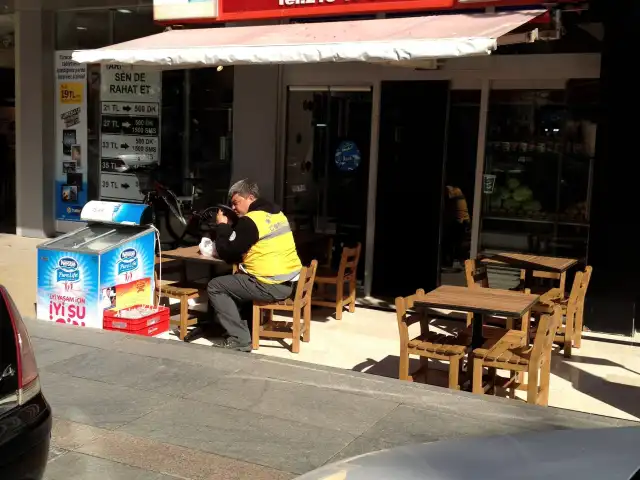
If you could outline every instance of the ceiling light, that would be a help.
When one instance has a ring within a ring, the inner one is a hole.
[[[131,10],[122,8],[123,9],[117,9],[117,12],[125,14],[131,14],[132,12]]]
[[[223,70],[224,67],[220,65],[221,66],[217,66],[216,70],[219,72]]]
[[[84,31],[88,30],[88,28],[83,26],[77,26],[76,29],[80,31]]]

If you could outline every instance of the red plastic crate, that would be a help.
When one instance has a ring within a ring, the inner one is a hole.
[[[107,330],[125,332],[138,335],[147,336],[154,336],[169,330],[170,326],[170,312],[169,308],[163,306],[153,307],[146,305],[138,305],[118,310],[115,309],[105,310],[103,316],[103,328]],[[140,307],[154,308],[156,312],[141,318],[135,319],[122,318],[117,316],[120,311],[136,309]]]

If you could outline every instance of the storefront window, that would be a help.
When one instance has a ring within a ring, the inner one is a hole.
[[[232,138],[233,67],[221,69],[211,68],[193,70],[177,69],[162,72],[162,100],[160,166],[159,179],[177,194],[195,199],[195,208],[202,208],[225,201],[231,178]],[[59,11],[56,15],[56,50],[92,49],[132,40],[164,31],[165,27],[154,22],[152,8],[134,6],[100,10]],[[99,65],[90,65],[88,76],[89,87],[87,95],[88,139],[88,200],[100,197],[101,153],[100,149],[101,85],[101,70]],[[215,27],[224,27],[218,23]]]
[[[480,90],[452,90],[450,93],[445,170],[444,206],[442,220],[442,232],[440,246],[440,265],[441,269],[440,284],[465,285],[465,280],[463,266],[464,260],[470,257],[471,231],[471,217],[473,210],[473,202],[476,168],[478,131],[480,115]]]
[[[284,210],[296,229],[309,231],[332,238],[336,249],[335,260],[339,261],[340,245],[365,244],[372,96],[370,88],[328,87],[320,89],[290,87],[288,94],[288,107]]]
[[[123,7],[113,11],[114,18],[113,21],[113,43],[119,43],[163,32],[165,27],[154,22],[153,17],[153,11],[152,7]]]
[[[105,47],[111,43],[111,12],[108,10],[89,10],[85,11],[61,11],[56,14],[56,50],[62,50],[89,49]]]
[[[583,84],[570,82],[565,90],[495,90],[491,92],[489,108],[484,175],[480,254],[501,251],[513,251],[544,255],[576,258],[586,262],[589,233],[589,199],[592,165],[595,146],[594,88],[584,89],[579,97],[571,93]]]

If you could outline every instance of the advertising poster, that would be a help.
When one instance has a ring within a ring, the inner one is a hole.
[[[142,304],[147,305],[153,305],[153,285],[155,254],[155,241],[154,232],[152,231],[147,234],[132,240],[103,254],[100,263],[100,305],[102,309],[116,308],[120,309]]]
[[[162,95],[161,72],[143,67],[127,65],[101,65],[101,125],[100,129],[101,141],[101,169],[100,196],[101,200],[140,202],[145,198],[136,175],[126,169],[138,166],[152,166],[160,163],[161,93]]]
[[[78,326],[102,328],[102,312],[99,308],[98,293],[99,256],[95,254],[46,250],[38,250],[37,319]]]
[[[71,58],[71,51],[56,51],[55,56],[55,93],[57,98],[55,111],[56,133],[55,149],[56,161],[56,182],[54,194],[56,220],[75,221],[80,221],[80,213],[82,208],[87,201],[87,151],[88,147],[87,130],[87,65],[75,63]]]

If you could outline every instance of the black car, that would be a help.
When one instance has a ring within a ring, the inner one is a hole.
[[[10,480],[37,480],[43,477],[48,458],[52,424],[52,416],[50,407],[41,391],[40,384],[34,351],[25,325],[14,303],[5,287],[0,284],[0,478]]]

